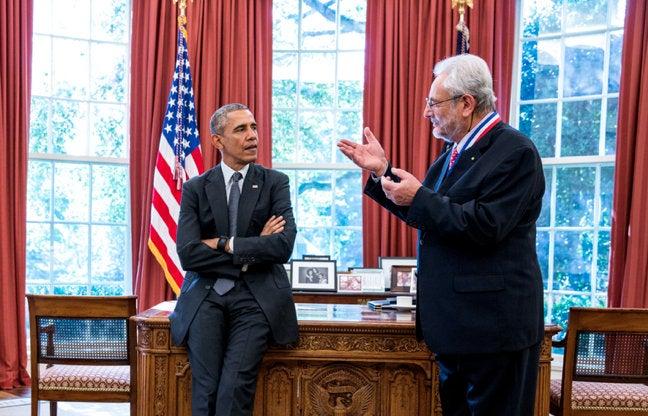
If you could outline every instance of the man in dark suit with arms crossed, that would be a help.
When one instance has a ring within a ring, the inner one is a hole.
[[[417,298],[417,332],[436,355],[440,371],[440,395],[444,415],[524,416],[533,414],[539,352],[543,331],[542,279],[535,250],[536,220],[539,216],[544,188],[544,178],[540,158],[534,144],[519,132],[501,121],[494,109],[495,97],[492,90],[492,78],[486,63],[475,55],[459,55],[439,62],[434,69],[435,77],[426,100],[424,115],[433,123],[433,135],[453,145],[433,163],[422,183],[409,173],[391,166],[381,146],[369,129],[365,128],[366,145],[343,140],[338,145],[341,151],[360,167],[371,172],[364,192],[419,232]]]
[[[269,341],[285,344],[298,340],[298,328],[290,284],[283,266],[292,253],[296,232],[291,204],[288,178],[285,174],[256,165],[258,139],[255,119],[250,110],[242,104],[228,104],[218,109],[210,119],[211,143],[222,152],[222,162],[207,172],[186,182],[183,187],[177,234],[177,249],[183,269],[187,271],[176,307],[170,317],[172,341],[178,345],[186,344],[192,371],[192,416],[218,416],[251,415],[258,371]]]

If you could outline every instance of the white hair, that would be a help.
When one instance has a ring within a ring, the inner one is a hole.
[[[434,74],[436,77],[446,73],[446,77],[442,83],[442,85],[448,92],[452,96],[467,94],[473,96],[477,102],[475,111],[479,113],[492,111],[495,107],[496,98],[493,91],[492,84],[492,76],[486,62],[481,58],[475,55],[469,54],[463,54],[444,59],[436,64],[434,68]]]

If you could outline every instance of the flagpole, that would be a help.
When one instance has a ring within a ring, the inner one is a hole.
[[[464,17],[466,10],[466,6],[472,8],[473,8],[473,0],[451,0],[451,8],[453,9],[458,8],[459,18],[459,22],[456,27],[457,33],[457,44],[456,53],[459,54],[468,53],[470,48],[469,44],[469,40],[470,36],[468,27],[465,22]]]

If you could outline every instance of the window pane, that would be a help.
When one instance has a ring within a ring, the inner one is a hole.
[[[581,168],[557,168],[557,175],[556,225],[561,226],[593,226],[594,185],[595,177],[595,168],[579,167]]]
[[[27,223],[26,246],[26,275],[28,280],[32,283],[36,283],[40,281],[49,282],[51,255],[51,246],[50,223]]]
[[[611,11],[612,11],[611,16],[611,20],[610,18],[611,25],[621,27],[624,25],[625,14],[626,8],[626,0],[611,0],[611,6],[612,4]]]
[[[552,181],[553,171],[551,168],[544,168],[545,186],[545,192],[543,196],[541,213],[536,223],[538,227],[546,227],[550,226],[550,216],[551,212],[550,207],[552,191],[553,183]]]
[[[126,294],[122,285],[92,285],[90,294],[94,296],[121,296]]]
[[[27,221],[47,221],[51,220],[52,175],[52,164],[49,162],[30,160],[28,166],[27,203]]]
[[[78,296],[84,296],[88,295],[88,287],[84,285],[58,285],[53,287],[53,294],[57,295]]]
[[[365,2],[359,2],[356,0],[339,0],[340,16],[339,49],[364,49],[365,45],[366,6]]]
[[[299,0],[273,0],[273,46],[275,50],[290,49],[297,49],[298,40]]]
[[[273,110],[272,127],[272,154],[274,163],[296,162],[296,139],[297,131],[294,111],[283,111]]]
[[[87,155],[87,150],[88,117],[87,110],[87,104],[75,101],[60,100],[52,99],[51,130],[51,134],[53,149],[53,153],[73,155]]]
[[[292,257],[294,259],[300,259],[305,254],[327,254],[331,253],[330,247],[331,235],[331,230],[327,228],[314,228],[298,227],[297,236]]]
[[[298,226],[333,226],[332,211],[332,205],[331,172],[321,171],[297,171],[297,194],[298,204],[297,215],[299,219]]]
[[[52,71],[51,66],[52,62],[51,57],[51,52],[52,46],[51,41],[51,37],[35,35],[33,37],[32,64],[32,94],[37,95],[49,95],[51,92],[51,75]]]
[[[125,102],[126,90],[127,86],[126,81],[126,72],[127,62],[126,49],[121,45],[117,45],[98,43],[92,43],[91,50],[91,98],[95,100],[117,102]]]
[[[92,38],[98,40],[105,40],[126,43],[128,40],[129,8],[129,2],[125,0],[92,0]]]
[[[301,55],[301,62],[300,75],[301,79],[300,94],[300,104],[306,107],[332,107],[334,103],[333,97],[334,93],[335,75],[335,54],[329,53],[310,53]]]
[[[520,106],[519,129],[532,139],[542,157],[555,157],[556,119],[557,105],[553,103],[548,104],[529,104]]]
[[[296,97],[298,66],[298,54],[294,53],[274,53],[273,58],[273,108],[294,108],[296,105]]]
[[[565,70],[564,93],[565,97],[599,94],[601,94],[604,80],[603,68],[605,51],[605,35],[591,35],[589,36],[579,36],[569,37],[565,39]]]
[[[567,102],[563,103],[561,156],[576,156],[599,155],[599,149],[601,100],[595,100]]]
[[[522,10],[522,28],[523,36],[536,36],[542,34],[554,33],[560,31],[562,10],[562,0],[549,0],[541,2],[529,1],[525,1]]]
[[[335,49],[336,45],[336,29],[337,1],[333,0],[329,1],[320,0],[308,1],[304,0],[302,3],[302,48],[307,49],[319,49],[317,50]]]
[[[127,188],[123,184],[128,183],[128,172],[126,166],[104,165],[94,165],[92,168],[92,222],[122,224],[126,223]]]
[[[52,16],[52,32],[57,35],[73,37],[87,38],[89,34],[90,20],[90,1],[86,0],[57,0],[53,2],[51,10]]]
[[[552,298],[553,307],[550,322],[561,326],[563,329],[562,333],[566,332],[569,310],[572,307],[583,307],[590,306],[590,296],[586,295],[570,295],[554,294]]]
[[[346,139],[361,143],[363,137],[362,130],[362,113],[359,111],[342,111],[338,113],[337,128],[338,129],[336,141],[340,139]],[[345,163],[349,163],[349,159],[341,153],[341,152],[336,146],[335,155],[335,162]]]
[[[88,91],[89,55],[89,43],[86,41],[82,41],[67,39],[53,38],[53,94],[62,98],[73,98],[82,99],[87,98]]]
[[[549,254],[550,236],[549,232],[543,231],[538,231],[536,239],[536,249],[539,263],[542,274],[543,282],[543,287],[546,291],[548,288],[548,278],[549,274],[548,267]]]
[[[352,170],[348,171],[341,171],[335,172],[336,181],[335,186],[335,195],[334,199],[336,212],[335,225],[340,226],[362,226],[362,192],[361,171],[357,170]]]
[[[89,219],[89,166],[80,164],[55,163],[54,168],[54,219],[62,221],[80,221],[87,222]]]
[[[128,158],[127,139],[127,108],[125,105],[105,104],[90,104],[91,115],[90,154],[96,156],[118,158]]]
[[[593,234],[590,232],[556,232],[555,236],[554,255],[554,269],[553,290],[587,291],[591,290],[591,270],[593,250]]]
[[[361,108],[363,100],[364,59],[364,52],[347,52],[338,54],[338,106],[346,108]]]
[[[49,100],[40,98],[32,97],[31,101],[30,118],[30,131],[29,152],[34,153],[44,153],[48,151],[48,127],[49,105]]]
[[[565,0],[565,28],[569,31],[578,31],[596,29],[606,26],[608,4],[608,0]]]
[[[326,163],[332,161],[333,131],[333,115],[331,111],[309,112],[300,112],[300,120],[299,135],[300,143],[298,160],[302,163]]]
[[[608,92],[619,92],[621,68],[621,57],[623,41],[623,31],[615,32],[610,34],[610,42],[609,51],[610,55],[609,62],[609,69]]]
[[[541,41],[534,40],[522,43],[521,91],[521,99],[525,100],[557,97],[558,87],[558,80],[560,56],[560,42],[555,40]]]
[[[333,238],[334,246],[334,257],[337,261],[337,268],[338,272],[347,270],[352,267],[361,267],[362,263],[357,262],[362,259],[362,230],[342,229],[335,229]]]
[[[614,166],[606,166],[601,168],[600,203],[600,226],[604,226],[611,227],[611,215],[613,200],[614,176]]]
[[[596,291],[607,293],[608,287],[608,281],[610,253],[610,231],[600,231],[598,237],[598,245],[597,268]]]
[[[54,281],[59,284],[78,283],[88,283],[88,226],[76,224],[54,224],[52,239],[53,265],[52,269]]]
[[[614,155],[616,152],[616,144],[618,124],[618,98],[609,98],[607,104],[607,111],[605,131],[605,155]]]
[[[108,226],[94,225],[92,228],[92,261],[91,266],[93,283],[100,281],[121,282],[125,281],[126,260],[129,254],[125,251],[130,248],[126,227],[122,226]]]
[[[52,9],[51,0],[33,0],[33,33],[51,33]]]

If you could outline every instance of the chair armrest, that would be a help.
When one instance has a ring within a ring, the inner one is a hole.
[[[55,331],[55,326],[52,324],[41,327],[39,329],[38,327],[39,333],[45,333],[47,336],[46,353],[49,357],[54,355],[54,342],[53,338]],[[36,359],[33,356],[32,359]],[[51,365],[46,366],[50,367]],[[39,354],[40,356],[40,351]]]

